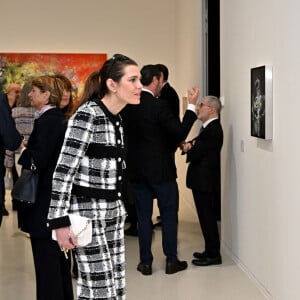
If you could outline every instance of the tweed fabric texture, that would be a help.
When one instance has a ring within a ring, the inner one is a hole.
[[[78,265],[79,276],[77,282],[77,294],[79,300],[88,299],[100,299],[125,300],[125,256],[124,233],[124,225],[126,216],[126,212],[122,201],[118,200],[113,202],[107,202],[101,199],[89,198],[85,196],[76,197],[72,195],[72,201],[78,209],[73,212],[93,218],[93,235],[92,242],[86,246],[75,248],[75,252]]]

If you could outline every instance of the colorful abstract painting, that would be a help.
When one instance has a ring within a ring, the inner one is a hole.
[[[22,84],[30,78],[42,75],[52,75],[56,73],[62,73],[71,81],[75,98],[79,95],[83,88],[86,78],[94,71],[99,70],[107,58],[107,54],[89,54],[43,53],[0,53],[0,91],[4,91],[9,83],[17,83]]]

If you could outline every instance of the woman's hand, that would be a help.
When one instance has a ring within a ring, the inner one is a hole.
[[[77,239],[70,227],[63,227],[61,228],[55,229],[56,237],[58,243],[62,250],[62,251],[72,249],[76,247],[77,245]]]

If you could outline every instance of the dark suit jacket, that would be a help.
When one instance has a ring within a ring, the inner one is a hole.
[[[160,98],[166,99],[169,105],[172,112],[176,117],[180,118],[180,109],[179,104],[180,106],[180,101],[177,93],[173,87],[167,82],[163,87],[160,94]]]
[[[204,192],[218,192],[220,189],[220,153],[223,142],[223,131],[219,120],[217,119],[208,124],[208,125],[195,139],[195,144],[187,153],[187,162],[189,162],[186,181],[187,187],[196,190]]]
[[[34,237],[50,237],[51,231],[46,227],[48,211],[50,203],[52,184],[52,178],[63,141],[66,127],[63,114],[60,109],[54,108],[47,111],[38,118],[35,121],[33,130],[28,141],[27,149],[23,151],[23,152],[18,162],[25,168],[30,168],[32,157],[36,165],[39,175],[38,192],[38,196],[35,204],[32,205],[20,203],[19,214],[19,227],[24,231],[29,233]]]
[[[5,150],[9,150],[13,151],[17,149],[20,145],[22,141],[22,137],[21,136],[16,129],[15,123],[11,115],[11,110],[8,104],[8,102],[7,98],[5,94],[0,93],[0,148],[1,153],[5,152]]]
[[[0,207],[2,207],[3,196],[5,192],[4,179],[5,171],[4,162],[5,154],[5,150],[9,150],[13,151],[17,149],[20,145],[22,141],[22,137],[16,129],[14,120],[11,116],[11,112],[6,95],[0,92]],[[0,224],[1,226],[2,214],[2,208],[0,211]]]
[[[128,147],[127,163],[129,179],[133,182],[149,182],[151,183],[172,180],[177,177],[173,150],[175,145],[177,145],[186,138],[194,122],[197,118],[194,112],[187,110],[184,116],[182,123],[172,113],[166,100],[156,98],[150,93],[146,91],[142,91],[141,97],[141,101],[139,105],[127,105],[122,112],[124,122],[125,136],[127,137]]]

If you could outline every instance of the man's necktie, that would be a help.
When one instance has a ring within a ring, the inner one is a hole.
[[[203,133],[202,132],[205,128],[204,129],[203,124],[200,129],[199,134]]]

